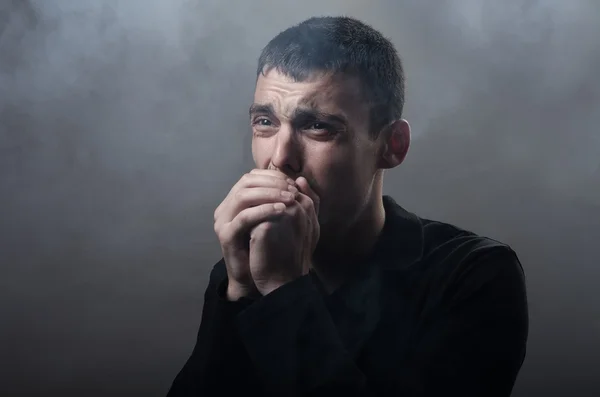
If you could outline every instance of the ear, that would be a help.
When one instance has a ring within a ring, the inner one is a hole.
[[[382,142],[378,168],[383,169],[391,169],[401,164],[407,155],[410,144],[411,137],[410,126],[408,122],[404,119],[400,119],[395,121],[382,131],[380,138]]]

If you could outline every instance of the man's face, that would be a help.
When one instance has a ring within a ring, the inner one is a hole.
[[[263,169],[276,169],[293,178],[304,176],[320,198],[319,221],[324,232],[328,225],[341,226],[354,219],[370,198],[376,167],[379,142],[369,139],[369,106],[361,94],[358,81],[347,76],[315,74],[312,78],[302,82],[297,82],[273,69],[258,78],[253,104],[250,110],[250,119],[253,133],[252,146],[253,158],[257,167]]]

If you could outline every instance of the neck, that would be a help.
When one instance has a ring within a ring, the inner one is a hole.
[[[330,231],[329,235],[323,235],[313,256],[313,264],[314,270],[328,292],[335,290],[343,283],[350,273],[360,265],[371,252],[384,226],[385,220],[385,211],[382,198],[382,188],[373,190],[371,198],[354,221],[345,227],[333,227],[337,230]]]

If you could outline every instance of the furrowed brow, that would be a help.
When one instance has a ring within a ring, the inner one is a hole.
[[[323,112],[311,107],[301,107],[303,108],[298,108],[294,111],[293,118],[295,120],[304,120],[308,119],[313,120],[321,120],[330,122],[343,124],[347,124],[347,120],[343,115],[339,114],[334,114]]]
[[[252,117],[253,115],[262,114],[266,114],[271,115],[275,114],[273,106],[270,104],[259,104],[255,103],[250,106],[249,111],[249,116]]]

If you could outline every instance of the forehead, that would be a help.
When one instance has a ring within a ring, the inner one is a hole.
[[[345,113],[349,115],[360,111],[367,106],[362,96],[358,79],[353,77],[340,74],[334,74],[314,73],[307,79],[303,81],[296,81],[292,78],[273,69],[258,77],[254,98],[255,103],[272,105],[275,110],[280,113],[291,113],[296,107],[306,107],[315,108],[325,111]]]

